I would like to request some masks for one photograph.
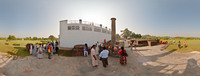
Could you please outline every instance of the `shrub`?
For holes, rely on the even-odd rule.
[[[42,40],[39,42],[43,42],[41,43],[48,44],[46,43],[51,42],[51,40]]]
[[[9,45],[9,43],[5,43],[5,45]]]
[[[14,43],[13,46],[20,46],[20,44],[18,43]]]

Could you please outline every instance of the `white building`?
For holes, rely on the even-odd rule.
[[[76,45],[79,44],[83,44],[87,43],[89,47],[90,46],[94,45],[97,41],[102,42],[103,42],[105,38],[107,41],[110,40],[111,40],[111,32],[109,28],[109,31],[107,27],[103,28],[101,24],[96,24],[84,21],[83,22],[80,18],[79,22],[77,19],[77,21],[73,20],[72,22],[72,20],[70,21],[66,20],[60,21],[60,33],[59,37],[60,43],[60,47],[64,47],[73,48],[75,44]]]

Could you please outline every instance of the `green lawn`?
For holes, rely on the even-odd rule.
[[[4,40],[0,40],[0,44],[5,45],[5,43],[7,43],[12,46],[14,44],[20,44],[20,46],[26,46],[27,43],[34,43],[32,44],[40,43],[40,41],[38,40],[12,40],[8,41]]]
[[[20,56],[20,57],[24,57],[29,55],[29,54],[28,50],[27,52],[25,47],[27,43],[31,43],[35,44],[36,43],[40,43],[40,41],[38,40],[33,41],[35,40],[12,40],[8,41],[4,40],[0,40],[0,52],[8,53],[8,54]],[[15,45],[18,44],[20,45]]]
[[[22,57],[28,56],[29,54],[29,52],[25,50],[27,49],[24,47],[15,47],[7,45],[4,45],[0,44],[0,52],[8,53],[8,54],[12,55],[16,55]]]
[[[27,43],[31,43],[36,44],[37,43],[41,43],[41,41],[37,40],[36,41],[32,40],[14,40],[8,41],[4,40],[0,40],[0,52],[8,53],[12,55],[16,55],[19,56],[24,57],[29,55],[29,52],[27,52],[25,46]],[[59,54],[60,56],[64,56],[71,57],[72,55],[72,51],[66,50],[59,50]],[[42,40],[44,43],[49,41],[50,42],[49,40]],[[20,44],[20,46],[15,46],[12,44]]]
[[[185,40],[180,40],[176,40],[176,44],[172,44],[174,43],[170,44],[167,48],[167,50],[170,51],[176,49],[177,52],[185,53],[186,52],[199,51],[200,53],[200,40],[186,40],[187,41],[187,45],[186,49],[183,45],[185,44],[183,44]],[[178,41],[181,41],[181,45],[182,47],[180,50],[178,47]],[[167,40],[169,43],[171,40]],[[167,41],[165,40],[163,40],[161,41]],[[173,42],[173,39],[172,41]]]

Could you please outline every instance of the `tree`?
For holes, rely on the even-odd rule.
[[[37,40],[38,38],[37,37],[33,37],[33,40]]]
[[[49,38],[51,40],[56,40],[56,37],[52,35],[50,35]]]
[[[16,40],[16,37],[13,35],[9,35],[8,40]]]
[[[116,39],[120,39],[121,38],[119,34],[116,34],[115,38],[116,36]]]
[[[133,31],[128,30],[128,28],[125,28],[127,29],[120,31],[122,32],[121,36],[126,39],[131,36],[132,32]]]

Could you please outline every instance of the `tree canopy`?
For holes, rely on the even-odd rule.
[[[142,37],[141,34],[136,34],[128,29],[129,28],[125,28],[125,29],[120,32],[122,32],[121,36],[126,39],[131,38],[141,38]]]

